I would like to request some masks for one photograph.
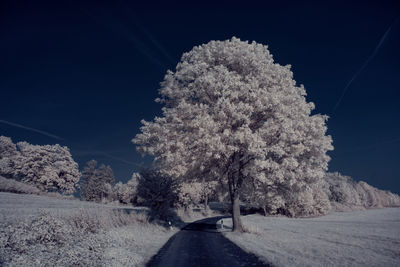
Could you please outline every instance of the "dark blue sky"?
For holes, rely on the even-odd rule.
[[[161,106],[154,102],[160,82],[168,69],[173,69],[183,52],[189,51],[192,47],[213,40],[224,40],[235,36],[243,39],[267,44],[276,61],[282,65],[291,64],[297,83],[305,85],[309,101],[316,103],[316,112],[331,115],[328,124],[329,132],[333,137],[335,149],[331,154],[330,171],[339,171],[358,180],[363,180],[374,186],[400,193],[400,104],[400,23],[397,17],[400,13],[399,1],[347,1],[289,2],[285,1],[235,2],[230,1],[208,4],[204,1],[189,5],[171,1],[138,4],[133,1],[88,2],[32,1],[23,2],[14,0],[0,2],[0,135],[10,136],[14,141],[24,140],[36,144],[61,144],[70,147],[73,157],[81,165],[93,158],[112,166],[118,180],[127,180],[141,162],[149,163],[138,154],[130,140],[138,133],[141,119],[150,120],[160,112]],[[337,108],[332,112],[346,85],[374,52],[375,54],[349,87]],[[34,131],[13,126],[5,123],[10,122],[44,131],[62,138],[56,139]],[[391,25],[389,32],[382,38]]]

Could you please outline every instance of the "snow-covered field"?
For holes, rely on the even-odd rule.
[[[0,193],[0,266],[70,266],[74,265],[83,266],[142,266],[152,255],[156,254],[158,250],[178,229],[167,229],[161,226],[148,223],[144,208],[130,208],[130,214],[120,210],[120,207],[99,204],[75,200],[60,199],[43,196],[31,195],[22,195],[10,193]]]
[[[225,236],[245,250],[255,254],[265,261],[275,266],[400,266],[400,208],[388,208],[371,210],[333,213],[326,216],[315,218],[297,219],[282,217],[265,217],[258,215],[251,215],[243,217],[243,223],[250,233],[237,234],[230,232],[224,232]],[[231,220],[224,219],[224,225],[231,226]]]

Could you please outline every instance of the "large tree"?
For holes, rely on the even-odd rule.
[[[9,137],[0,136],[0,175],[10,178],[14,178],[23,182],[34,186],[43,191],[55,191],[68,194],[75,192],[77,184],[81,175],[78,168],[78,164],[73,160],[68,147],[57,145],[33,145],[26,142],[19,142],[15,145]]]
[[[312,183],[322,178],[329,160],[326,152],[332,149],[330,136],[326,136],[326,116],[310,114],[315,105],[305,100],[306,93],[303,86],[297,86],[289,66],[282,66],[275,63],[266,46],[254,42],[248,43],[236,38],[224,41],[212,41],[206,44],[194,47],[190,52],[184,53],[174,72],[168,71],[159,91],[161,97],[155,100],[164,104],[161,117],[156,117],[153,122],[142,121],[141,133],[133,139],[141,153],[154,155],[156,165],[162,170],[176,177],[216,177],[228,185],[232,208],[233,231],[243,231],[240,218],[239,197],[243,185],[252,179],[266,187],[284,186],[299,189],[308,183]]]
[[[15,168],[17,176],[21,179],[21,181],[35,186],[44,191],[55,191],[70,194],[74,193],[81,175],[79,171],[78,164],[73,160],[68,147],[57,145],[33,145],[26,142],[20,142],[16,144],[21,154],[16,159]]]
[[[115,180],[113,172],[111,167],[106,165],[102,164],[97,168],[97,160],[90,160],[85,167],[82,172],[81,185],[81,198],[85,200],[91,201],[95,201],[99,202],[104,200],[111,199],[112,192],[112,188],[115,184]]]
[[[137,194],[138,200],[141,204],[150,208],[151,210],[151,214],[152,219],[170,220],[171,218],[170,209],[176,201],[176,197],[177,185],[176,181],[170,176],[157,170],[149,169],[142,169],[138,177]]]

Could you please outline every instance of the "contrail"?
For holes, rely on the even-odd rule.
[[[101,154],[112,159],[116,160],[129,165],[133,165],[136,166],[141,167],[142,165],[132,162],[126,160],[118,157],[116,157],[105,152],[100,152],[99,150],[99,154]]]
[[[129,16],[133,21],[134,25],[142,31],[151,42],[164,56],[171,64],[176,64],[176,60],[174,60],[172,56],[171,56],[160,42],[146,29],[135,19],[136,17],[136,12],[135,12],[128,6],[124,5],[124,3],[120,2],[120,4],[124,12],[129,15]]]
[[[100,21],[97,17],[89,12],[82,9],[80,10],[89,16],[92,20],[101,25],[112,32],[121,36],[125,37],[125,39],[131,43],[145,56],[153,63],[158,66],[164,68],[162,69],[166,69],[166,66],[149,52],[145,45],[140,41],[125,27],[122,24],[118,23],[108,23]]]
[[[121,24],[117,25],[105,24],[106,27],[112,31],[116,33],[118,33],[123,36],[129,41],[136,46],[137,49],[151,61],[155,64],[163,68],[167,68],[164,64],[151,54],[142,42],[137,39],[134,35],[129,32],[129,30],[122,25]]]
[[[170,63],[175,64],[176,64],[176,62],[170,55],[166,50],[162,44],[156,39],[153,36],[149,31],[142,27],[137,24],[136,24],[146,35],[151,42],[155,45],[155,47],[159,49],[163,55],[167,58]]]
[[[76,150],[72,149],[72,154],[89,155],[101,155],[115,160],[128,165],[138,166],[141,167],[142,165],[137,163],[131,162],[119,157],[114,156],[106,152],[97,150],[88,151],[86,150]]]
[[[394,21],[388,28],[384,34],[381,38],[378,44],[375,48],[373,52],[367,59],[364,63],[353,76],[350,80],[346,85],[340,97],[333,108],[331,112],[331,117],[333,114],[339,106],[341,102],[347,91],[352,83],[357,77],[365,68],[367,65],[374,57],[377,53],[379,49],[382,45],[391,30],[393,25],[397,22],[398,16]]]
[[[61,140],[66,140],[63,138],[58,136],[41,130],[29,127],[19,124],[11,122],[4,120],[0,120],[0,123],[6,124],[11,126],[27,130],[33,132],[39,133],[46,136],[56,139]]]

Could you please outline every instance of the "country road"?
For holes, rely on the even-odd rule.
[[[175,267],[184,266],[268,266],[259,260],[255,255],[247,253],[230,241],[217,231],[216,222],[223,217],[214,217],[197,221],[188,225],[172,237],[148,263],[147,266],[173,266]]]

